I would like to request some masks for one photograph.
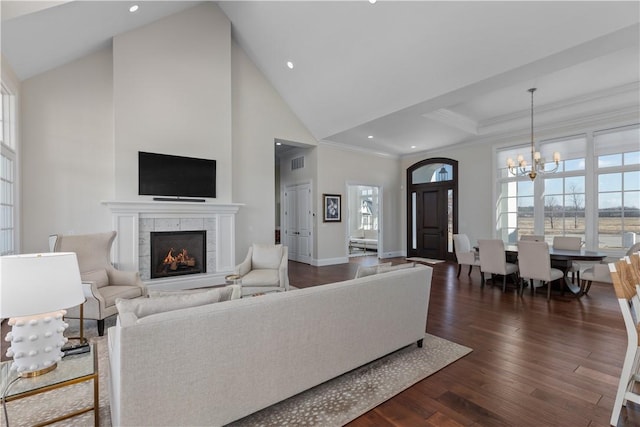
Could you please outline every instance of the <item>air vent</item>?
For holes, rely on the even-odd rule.
[[[294,170],[304,168],[304,156],[303,156],[296,158],[292,159],[291,164],[291,170]]]

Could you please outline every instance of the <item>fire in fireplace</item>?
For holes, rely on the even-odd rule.
[[[157,278],[189,274],[206,273],[206,230],[194,231],[151,232],[151,278]]]

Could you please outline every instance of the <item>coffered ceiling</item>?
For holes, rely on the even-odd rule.
[[[527,129],[530,104],[528,88],[537,87],[535,99],[537,121],[542,126],[552,122],[584,119],[604,111],[637,114],[640,102],[640,3],[635,1],[516,1],[512,2],[456,1],[356,1],[231,1],[218,3],[231,22],[234,37],[317,140],[395,155],[402,155]],[[6,0],[2,2],[2,53],[23,80],[109,44],[111,37],[201,2],[165,1],[141,1],[139,11],[132,15],[127,9],[132,2],[75,1],[71,2],[30,2],[30,7]]]

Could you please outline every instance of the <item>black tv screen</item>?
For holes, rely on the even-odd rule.
[[[216,198],[216,160],[143,152],[139,152],[139,195],[146,195],[180,197],[199,197]]]

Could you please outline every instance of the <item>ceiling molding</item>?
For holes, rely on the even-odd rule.
[[[384,152],[380,151],[376,151],[372,149],[365,149],[367,148],[352,145],[348,145],[325,140],[320,140],[318,145],[325,145],[346,151],[361,153],[365,153],[369,155],[373,155],[378,157],[394,159],[398,159],[401,157],[398,155]]]
[[[536,107],[534,112],[537,114],[567,110],[578,107],[583,104],[608,98],[623,94],[632,93],[638,93],[640,90],[640,81],[631,83],[603,90],[581,95],[575,97]],[[525,118],[529,118],[531,113],[530,109],[518,111],[479,122],[478,128],[481,135],[490,134],[497,128],[507,125],[511,122],[518,121]],[[607,112],[599,112],[594,115],[605,114]]]
[[[473,135],[478,135],[478,123],[468,117],[445,108],[442,108],[431,112],[423,114],[422,116],[431,119]]]

